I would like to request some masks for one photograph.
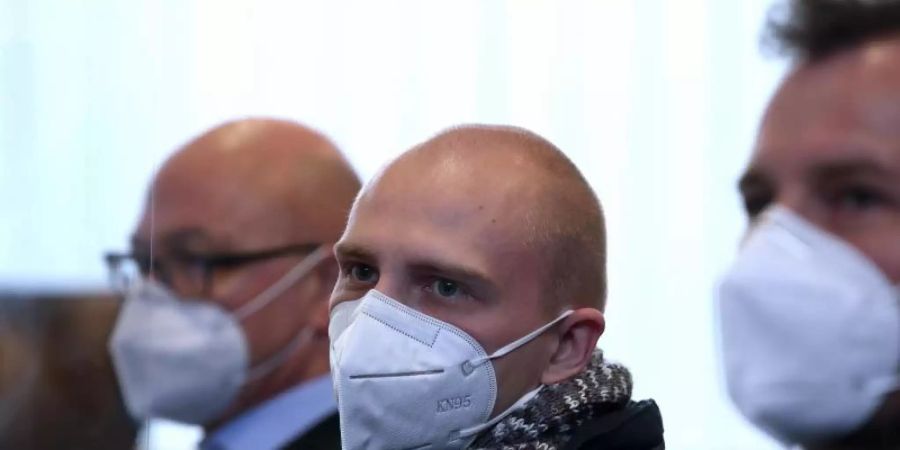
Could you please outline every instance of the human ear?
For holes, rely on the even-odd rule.
[[[541,383],[546,385],[559,383],[573,377],[583,371],[590,362],[598,340],[605,330],[605,319],[602,312],[593,308],[581,308],[576,310],[559,324],[559,343],[551,357],[549,364],[542,374]]]

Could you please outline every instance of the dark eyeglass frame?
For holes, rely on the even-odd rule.
[[[201,281],[201,295],[208,295],[211,287],[214,271],[227,268],[232,269],[266,260],[290,255],[309,254],[322,245],[321,243],[301,243],[260,250],[241,252],[225,252],[205,254],[192,254],[188,253],[176,254],[166,259],[177,262],[181,267],[192,267],[199,270]],[[170,288],[174,288],[172,275],[164,264],[152,257],[131,252],[105,252],[104,259],[111,277],[115,276],[119,268],[124,261],[131,260],[136,264],[144,278],[151,276]]]

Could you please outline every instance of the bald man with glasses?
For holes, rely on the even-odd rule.
[[[153,182],[129,252],[106,254],[114,285],[126,296],[109,344],[125,405],[136,419],[162,418],[203,426],[206,434],[200,448],[217,450],[290,448],[340,449],[337,413],[329,375],[328,300],[337,275],[331,248],[341,235],[352,202],[361,185],[356,175],[335,146],[320,134],[296,123],[266,119],[249,119],[223,124],[188,143],[165,162]]]

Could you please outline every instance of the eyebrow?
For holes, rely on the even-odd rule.
[[[413,272],[441,275],[470,284],[477,288],[493,293],[497,291],[497,286],[488,275],[476,269],[432,258],[418,257],[408,262],[407,267]],[[365,261],[373,261],[377,259],[373,252],[361,245],[347,242],[338,242],[334,247],[337,258],[353,258]]]
[[[881,165],[869,159],[855,158],[857,159],[848,159],[829,161],[823,163],[815,166],[812,170],[812,176],[817,179],[826,179],[845,177],[866,175],[870,176],[887,177],[891,175],[890,172]]]
[[[458,280],[474,285],[474,287],[489,290],[493,293],[496,288],[495,284],[491,281],[489,276],[475,269],[442,261],[428,260],[424,260],[414,261],[409,265],[414,272],[444,275],[451,279]]]
[[[372,252],[362,246],[356,244],[345,242],[338,242],[334,247],[334,252],[337,257],[353,258],[367,260],[371,260],[375,259]]]
[[[809,175],[812,179],[825,180],[835,178],[865,175],[883,177],[890,177],[891,173],[881,165],[871,159],[861,158],[847,158],[814,162]],[[759,167],[750,167],[738,181],[738,190],[743,193],[771,184],[769,179]]]

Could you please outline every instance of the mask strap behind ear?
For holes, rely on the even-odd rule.
[[[500,348],[490,355],[473,359],[464,363],[464,372],[467,368],[472,369],[490,360],[500,358],[526,344],[534,339],[546,331],[575,312],[572,310],[567,310],[555,319],[526,335]]]

